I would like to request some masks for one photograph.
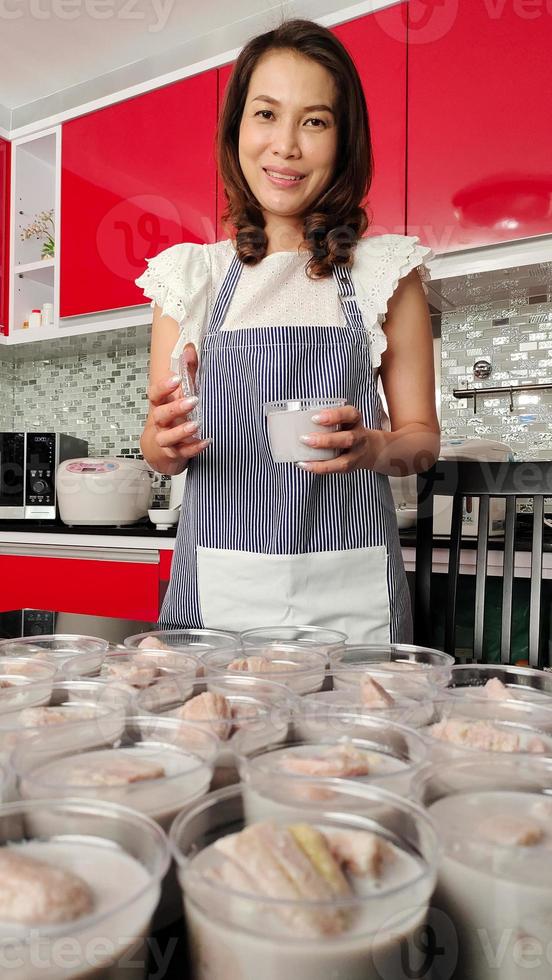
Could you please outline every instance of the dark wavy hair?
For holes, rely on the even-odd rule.
[[[262,210],[245,180],[239,161],[239,130],[251,76],[261,57],[271,50],[290,50],[318,62],[332,75],[339,100],[336,110],[337,120],[337,164],[331,181],[303,218],[303,241],[300,247],[313,253],[306,266],[306,273],[311,279],[329,277],[332,273],[332,263],[353,266],[354,248],[370,223],[362,204],[371,186],[374,164],[368,112],[361,82],[353,60],[342,43],[330,30],[307,19],[291,19],[272,30],[250,40],[240,52],[227,86],[216,135],[216,157],[227,203],[222,216],[223,227],[234,226],[237,253],[244,264],[256,265],[266,254],[268,242]]]

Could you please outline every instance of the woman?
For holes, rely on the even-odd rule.
[[[155,470],[172,475],[188,468],[170,584],[160,616],[161,627],[215,627],[239,630],[260,625],[318,625],[343,630],[352,642],[409,642],[412,631],[410,605],[388,475],[412,473],[429,467],[438,455],[439,428],[435,410],[432,339],[427,302],[418,270],[431,252],[413,236],[383,235],[361,239],[369,221],[361,205],[371,184],[373,162],[367,110],[359,77],[347,51],[331,32],[311,21],[292,20],[248,43],[239,56],[228,86],[217,135],[218,165],[228,204],[224,217],[234,229],[234,238],[208,245],[177,244],[148,260],[148,268],[137,281],[154,306],[148,417],[141,440],[142,453]],[[272,462],[262,406],[269,401],[317,396],[346,398],[346,407],[322,411],[314,421],[341,430],[309,436],[310,446],[338,448],[340,455],[329,461],[295,465]],[[178,377],[167,377],[167,368],[184,348],[193,373],[198,361],[202,439],[189,415],[195,403],[182,397]],[[378,374],[384,387],[391,431],[383,430]]]

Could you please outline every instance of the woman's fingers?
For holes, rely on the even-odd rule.
[[[178,391],[181,381],[180,377],[176,375],[168,375],[148,387],[147,396],[152,406],[157,407],[163,405],[180,397],[182,397],[182,393]]]
[[[350,450],[358,444],[362,436],[363,430],[347,429],[341,431],[325,433],[314,433],[306,435],[300,437],[300,441],[306,445],[313,448],[330,449],[338,449],[342,451]]]
[[[184,399],[180,398],[167,404],[162,405],[153,409],[152,414],[152,419],[155,424],[160,427],[167,427],[172,426],[180,422],[185,421],[186,417],[193,409],[198,402],[196,397]]]
[[[162,429],[156,433],[156,441],[159,446],[163,448],[171,447],[180,443],[196,435],[199,426],[197,422],[185,422],[167,429]]]
[[[354,406],[350,405],[346,405],[341,407],[329,409],[324,409],[316,413],[311,416],[313,422],[317,424],[326,425],[335,425],[339,424],[346,425],[355,425],[359,423],[362,417],[360,411]]]

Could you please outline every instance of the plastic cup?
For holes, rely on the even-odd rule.
[[[147,939],[152,917],[159,900],[161,882],[167,870],[170,856],[166,836],[157,824],[141,814],[117,805],[83,800],[66,799],[18,802],[0,806],[0,855],[4,845],[27,856],[44,861],[58,869],[69,870],[84,880],[92,890],[94,898],[92,911],[79,918],[53,924],[0,922],[0,951],[2,975],[14,980],[133,980],[144,977],[147,958]]]
[[[284,740],[288,736],[295,699],[288,688],[252,677],[222,675],[221,679],[209,684],[209,692],[224,696],[230,712],[229,718],[223,718],[210,699],[202,698],[201,709],[196,708],[191,723],[196,727],[215,735],[219,741],[211,788],[215,789],[238,782],[237,759],[240,753],[254,750],[266,745]],[[137,711],[144,714],[151,713],[161,718],[180,717],[183,708],[195,698],[206,693],[205,683],[197,679],[185,693],[173,687],[172,683],[165,681],[144,690],[136,698]]]
[[[48,736],[35,736],[20,743],[11,756],[11,765],[17,777],[21,798],[60,798],[68,796],[91,797],[131,807],[151,817],[167,829],[178,812],[206,793],[210,787],[218,745],[216,736],[181,720],[148,716],[132,716],[127,719],[123,733],[109,745],[77,751],[67,743],[63,749],[50,743]],[[153,766],[149,775],[137,776],[128,783],[113,766]]]
[[[97,680],[80,679],[72,681],[55,681],[48,704],[8,711],[0,717],[0,761],[7,762],[11,753],[20,741],[34,735],[47,736],[49,746],[62,749],[69,745],[75,750],[101,745],[119,738],[123,730],[128,701],[128,694]]]
[[[314,626],[280,626],[278,627],[265,627],[246,630],[240,634],[244,647],[253,646],[261,647],[266,644],[273,646],[279,643],[298,643],[325,654],[327,658],[344,650],[347,638],[345,633]]]
[[[108,641],[100,638],[82,635],[64,634],[53,634],[30,637],[0,640],[0,657],[9,656],[13,657],[20,656],[41,660],[55,664],[58,676],[63,677],[65,667],[77,657],[79,658],[79,668],[81,676],[92,676],[98,673],[109,645]]]
[[[195,679],[197,668],[197,658],[183,653],[174,656],[170,651],[158,650],[135,650],[121,645],[109,649],[100,671],[100,678],[109,684],[120,684],[134,696],[144,689],[154,687],[166,681],[181,689],[184,695]]]
[[[313,810],[311,823],[321,831],[366,831],[393,845],[396,861],[392,878],[382,878],[377,887],[352,880],[352,895],[321,901],[270,897],[261,865],[251,888],[239,880],[231,887],[206,870],[222,860],[213,844],[218,838],[240,831],[244,822],[242,786],[231,787],[210,795],[189,813],[176,818],[169,838],[177,861],[192,952],[194,976],[218,980],[227,980],[231,975],[244,980],[258,980],[261,969],[263,980],[383,980],[406,980],[407,974],[400,963],[416,953],[416,939],[424,927],[429,899],[433,891],[439,847],[434,828],[420,807],[372,787],[357,787],[342,780],[334,780],[331,807]],[[344,928],[336,935],[320,934],[305,926],[321,913],[332,922],[339,915]],[[393,828],[400,823],[400,834]],[[361,797],[363,812],[358,812]]]
[[[417,796],[434,822],[443,842],[444,850],[439,866],[437,889],[432,904],[435,910],[432,919],[435,946],[448,948],[451,960],[448,971],[439,975],[456,979],[499,980],[549,980],[551,972],[552,928],[552,769],[551,760],[496,756],[447,763],[424,771],[417,782]]]
[[[205,653],[218,650],[241,649],[241,640],[238,634],[224,631],[210,630],[162,630],[132,635],[124,639],[124,646],[132,648],[140,647],[140,653],[148,652],[152,658],[158,653],[165,656],[160,661],[166,666],[171,666],[171,659],[174,666],[178,668],[180,655],[184,654],[195,658],[199,661]],[[149,639],[153,639],[154,643],[148,644]],[[203,669],[198,665],[198,670]],[[173,657],[167,656],[172,653]]]
[[[56,671],[55,665],[41,662],[29,658],[0,656],[0,716],[7,712],[28,706],[44,704],[49,700]]]
[[[244,786],[244,804],[248,821],[264,820],[276,815],[289,819],[299,817],[304,801],[312,798],[312,779],[341,778],[363,785],[374,785],[402,796],[410,796],[412,781],[428,758],[428,749],[423,739],[412,729],[390,722],[365,717],[364,724],[351,728],[347,735],[328,734],[308,739],[290,739],[283,745],[272,745],[248,754],[243,753],[240,762],[240,773]],[[349,766],[351,773],[343,765],[341,752],[355,749],[355,764]],[[369,772],[355,774],[358,760],[366,763]],[[315,788],[313,800],[320,795]]]
[[[316,433],[326,434],[340,430],[340,425],[328,426],[313,422],[312,415],[325,409],[342,407],[347,404],[346,399],[334,398],[309,398],[265,403],[264,410],[267,419],[268,437],[273,460],[277,462],[292,462],[326,460],[337,458],[340,450],[309,447],[300,441],[301,436]]]
[[[425,738],[430,750],[430,759],[435,762],[442,760],[468,756],[475,757],[478,753],[509,754],[523,754],[525,758],[535,755],[552,755],[552,708],[545,705],[514,700],[494,701],[487,698],[462,698],[449,696],[434,702],[434,720],[431,725],[419,729],[419,733]]]
[[[447,692],[454,696],[465,697],[477,697],[486,696],[487,692],[483,688],[490,680],[497,679],[506,687],[503,698],[533,702],[537,701],[546,705],[546,701],[552,697],[552,674],[540,670],[509,665],[487,664],[461,664],[453,666],[449,685]]]
[[[333,718],[340,713],[354,711],[360,714],[384,718],[416,728],[429,724],[433,719],[433,699],[443,696],[442,690],[416,677],[406,677],[399,671],[387,671],[369,667],[365,668],[331,672],[327,676],[332,689],[305,696],[299,705],[296,724],[323,725],[328,718]],[[369,685],[370,679],[384,691],[374,698],[374,688]]]
[[[246,673],[250,676],[284,685],[294,693],[300,695],[321,689],[325,679],[326,667],[326,657],[323,653],[309,649],[300,644],[288,643],[278,643],[271,646],[267,644],[257,647],[251,645],[241,651],[231,650],[210,652],[202,657],[202,664],[206,680],[211,676],[219,677],[224,674]]]
[[[411,680],[421,681],[433,686],[446,687],[450,680],[454,657],[441,651],[407,644],[380,645],[347,645],[344,652],[333,654],[330,659],[330,664],[334,677],[334,686],[353,682],[358,675],[370,668],[388,671],[397,678],[402,677],[405,685]]]

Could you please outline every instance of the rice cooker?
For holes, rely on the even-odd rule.
[[[90,457],[65,460],[57,469],[56,482],[60,519],[67,525],[86,525],[123,526],[132,524],[146,516],[151,505],[153,494],[155,473],[144,460],[109,457],[96,458]]]

